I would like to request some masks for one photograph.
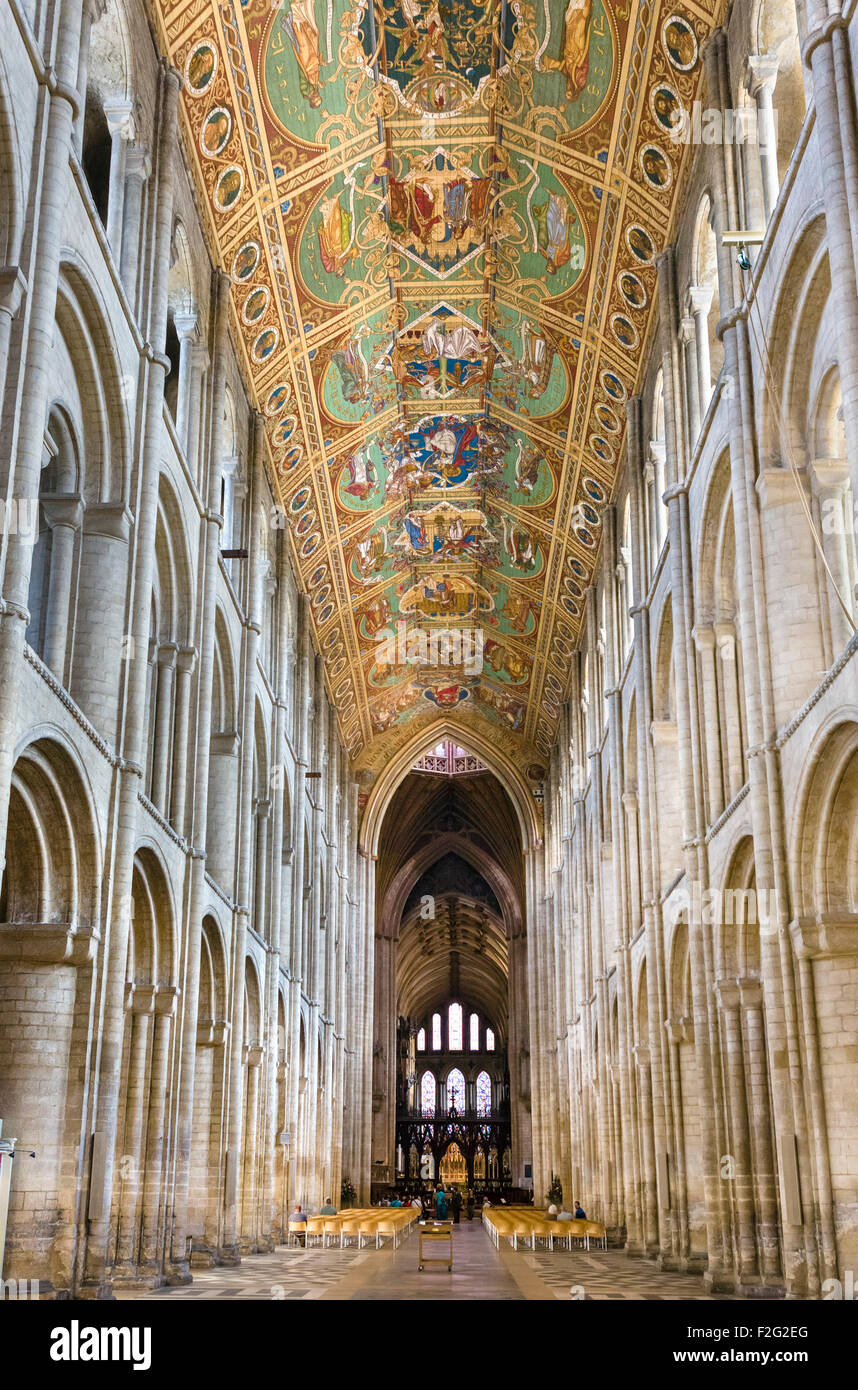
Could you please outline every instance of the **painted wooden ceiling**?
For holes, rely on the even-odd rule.
[[[701,49],[720,3],[675,5],[669,0],[398,0],[246,0],[160,0],[158,18],[168,55],[184,75],[183,115],[217,253],[233,280],[233,320],[252,391],[266,419],[271,466],[344,742],[367,777],[383,768],[405,740],[454,711],[457,728],[478,727],[534,785],[542,780],[581,627],[584,595],[599,550],[601,511],[611,495],[623,439],[626,400],[637,384],[655,291],[653,259],[670,233],[689,151],[674,129],[701,93]]]

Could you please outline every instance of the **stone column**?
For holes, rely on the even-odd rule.
[[[101,1039],[100,1075],[94,1127],[105,1135],[106,1154],[100,1207],[96,1212],[91,1195],[84,1287],[97,1290],[103,1287],[110,1232],[109,1220],[118,1097],[122,1069],[123,1001],[130,915],[133,858],[137,842],[140,789],[146,737],[146,664],[142,657],[148,646],[157,521],[157,506],[163,420],[163,386],[169,362],[163,352],[166,332],[167,285],[172,228],[173,182],[180,75],[165,65],[161,71],[158,139],[157,198],[153,221],[151,296],[148,333],[150,363],[138,467],[139,491],[135,508],[135,587],[130,630],[138,657],[130,663],[118,793],[112,917],[104,971],[105,1001]]]
[[[708,886],[708,867],[703,799],[703,768],[696,674],[691,635],[695,618],[687,487],[681,453],[682,428],[681,409],[677,402],[678,359],[675,254],[671,245],[656,258],[663,365],[665,426],[669,486],[664,496],[669,508],[670,554],[680,792],[686,885]],[[688,929],[695,1039],[695,1060],[698,1066],[701,1132],[708,1252],[707,1280],[715,1290],[732,1288],[731,1254],[718,1172],[719,1137],[718,1080],[710,1041],[714,1033],[711,1015],[711,940],[699,918],[698,895],[692,893]]]
[[[778,199],[780,188],[780,179],[778,165],[777,134],[772,98],[778,71],[778,58],[776,54],[749,55],[746,61],[748,89],[756,104],[757,130],[765,221],[768,223]]]
[[[641,1158],[642,1192],[641,1203],[644,1221],[645,1254],[650,1258],[658,1252],[659,1236],[657,1205],[656,1163],[655,1159],[651,1067],[651,1050],[646,1044],[636,1044],[633,1049],[638,1076],[638,1091],[640,1102],[640,1125],[639,1138]]]
[[[41,163],[37,160],[31,172],[33,186],[39,186],[40,195],[31,264],[28,329],[23,349],[25,360],[15,455],[10,467],[7,496],[15,497],[18,507],[36,504],[39,493],[49,389],[48,370],[53,350],[60,255],[70,187],[69,159],[72,146],[72,124],[80,105],[76,88],[82,26],[82,0],[60,0],[50,91],[43,89]],[[12,768],[18,738],[19,716],[19,667],[23,657],[24,635],[29,619],[27,603],[33,553],[32,536],[17,533],[8,536],[0,617],[0,873],[5,865],[5,846]],[[8,302],[13,306],[17,290],[10,285]]]
[[[254,807],[254,813],[256,820],[256,830],[255,879],[253,899],[253,924],[257,932],[267,941],[271,941],[272,925],[266,918],[268,870],[268,831],[271,802],[267,798],[256,800]]]
[[[207,442],[203,487],[207,500],[203,523],[203,550],[200,607],[200,657],[198,669],[189,836],[192,846],[190,903],[179,1083],[176,1126],[176,1169],[172,1249],[169,1283],[187,1283],[190,1279],[187,1250],[188,1185],[194,1103],[194,1083],[199,1002],[199,971],[203,913],[209,890],[205,878],[210,752],[218,564],[221,528],[219,464],[223,438],[223,411],[213,411],[211,434]],[[214,272],[212,289],[213,319],[212,344],[213,375],[212,392],[216,401],[224,398],[227,359],[230,349],[228,334],[230,281],[224,272]]]
[[[738,794],[745,781],[741,704],[739,684],[738,658],[735,628],[732,622],[720,622],[715,624],[714,631],[721,668],[721,684],[724,701],[724,724],[726,739],[726,793],[729,802]]]
[[[193,351],[197,338],[199,315],[195,309],[189,307],[174,314],[174,323],[180,346],[179,369],[177,388],[175,427],[180,445],[187,460],[187,450],[189,419],[191,407],[193,369],[192,365]]]
[[[225,1194],[224,1247],[237,1260],[239,1251],[239,1196],[238,1183],[241,1155],[244,1069],[242,1052],[245,1041],[244,994],[246,939],[252,883],[252,814],[255,730],[255,682],[260,631],[259,614],[261,603],[261,537],[256,515],[256,505],[263,488],[263,419],[258,413],[255,417],[253,456],[247,614],[244,624],[244,633],[241,770],[237,890],[238,907],[235,922],[232,987],[232,1031],[230,1060],[230,1107],[228,1125],[228,1141],[234,1178]]]
[[[174,677],[178,647],[173,641],[159,645],[157,652],[157,697],[153,688],[153,699],[156,698],[156,712],[152,766],[151,801],[162,814],[167,814],[167,793],[170,777],[174,709],[173,698]]]
[[[26,279],[19,266],[2,266],[0,270],[0,411],[4,400],[12,322],[18,314],[26,288]]]
[[[129,1053],[123,1145],[124,1152],[120,1161],[117,1218],[117,1238],[114,1277],[132,1281],[136,1273],[137,1248],[139,1231],[139,1206],[145,1169],[143,1151],[144,1119],[148,1089],[146,1084],[148,1071],[150,1020],[154,1011],[155,991],[153,987],[131,986],[127,1021],[131,1031]]]
[[[650,459],[653,470],[653,483],[654,487],[653,508],[654,529],[656,538],[655,555],[653,565],[654,569],[666,538],[668,526],[666,510],[664,504],[664,495],[666,487],[666,446],[664,442],[651,440],[649,444]]]
[[[745,1044],[747,1060],[747,1091],[750,1125],[750,1134],[756,1192],[757,1234],[760,1273],[766,1283],[778,1283],[780,1276],[780,1258],[779,1233],[765,1035],[762,986],[758,979],[743,978],[738,981],[741,1006],[743,1011]]]
[[[748,1115],[745,1095],[744,1064],[740,1020],[740,993],[736,980],[719,979],[713,987],[720,1008],[722,1027],[722,1059],[726,1076],[726,1091],[730,1124],[730,1157],[732,1169],[731,1180],[735,1221],[735,1237],[738,1259],[738,1272],[741,1284],[756,1283],[758,1278],[754,1230],[754,1200],[751,1175]]]
[[[855,84],[845,15],[839,12],[835,1],[812,0],[808,5],[808,33],[803,45],[803,58],[812,75],[818,168],[823,188],[831,284],[836,287],[838,311],[834,318],[838,347],[843,415],[853,499],[858,499],[858,283],[855,266],[858,253],[852,236],[858,224],[858,136],[855,128],[854,97]]]
[[[121,250],[126,182],[126,154],[134,134],[132,109],[132,102],[125,100],[105,104],[104,112],[111,138],[111,147],[106,234],[117,265],[121,267]]]
[[[63,686],[66,682],[67,641],[70,623],[70,612],[76,544],[83,518],[83,505],[78,497],[43,498],[42,504],[51,532],[49,587],[44,634],[43,660]]]
[[[174,733],[170,798],[170,820],[179,835],[185,836],[185,813],[189,751],[188,742],[191,676],[196,662],[197,651],[193,646],[178,649],[176,660]]]
[[[694,316],[687,315],[681,319],[679,327],[680,340],[683,346],[683,356],[685,391],[688,404],[689,416],[688,438],[689,442],[689,455],[693,454],[699,437],[701,425],[701,404],[699,384],[699,370],[697,360],[697,334]]]
[[[694,319],[698,386],[699,408],[701,419],[705,416],[712,394],[711,360],[708,317],[711,307],[714,290],[710,287],[698,286],[690,286],[687,292],[689,306]]]
[[[165,1145],[167,1121],[166,1109],[173,1025],[178,991],[174,985],[156,988],[155,996],[146,1147],[146,1158],[143,1191],[141,1242],[139,1260],[142,1272],[156,1283],[162,1282],[163,1246],[166,1233],[162,1228],[163,1200],[165,1193]]]
[[[719,704],[715,658],[716,637],[713,628],[696,626],[693,634],[698,653],[702,685],[703,719],[706,753],[706,770],[707,818],[710,825],[717,819],[724,807],[721,761],[720,724],[718,717]]]
[[[210,361],[208,351],[202,343],[192,344],[190,355],[189,409],[185,455],[189,471],[200,487],[205,486],[201,474],[200,439],[202,422],[206,409],[206,386]]]
[[[789,900],[783,795],[775,738],[777,734],[770,660],[771,645],[764,582],[765,565],[756,485],[757,463],[754,448],[754,386],[742,280],[731,247],[724,242],[723,231],[736,228],[738,215],[732,166],[723,152],[712,160],[714,224],[718,251],[719,300],[723,316],[718,330],[724,345],[726,375],[735,388],[727,395],[736,547],[736,576],[744,670],[755,673],[746,686],[749,803],[753,830],[756,890],[775,894],[777,928],[761,934],[761,973],[766,1004],[766,1037],[775,1132],[786,1150],[797,1151],[803,1171],[809,1175],[811,1162],[807,1134],[812,1122],[806,1116],[794,967],[788,938]],[[805,1297],[821,1276],[814,1232],[792,1223],[788,1209],[782,1212],[788,1296]],[[708,102],[724,109],[731,104],[725,33],[715,29],[704,51]],[[853,404],[858,407],[858,356],[853,356],[852,378]],[[858,461],[858,413],[853,417],[855,457]],[[845,243],[853,289],[855,284],[851,249]],[[858,344],[858,302],[851,330]],[[829,255],[834,244],[833,225],[829,219]],[[825,120],[820,127],[817,107],[817,138],[824,136]],[[823,138],[819,149],[824,162],[828,147]],[[841,360],[841,373],[849,379],[849,365]],[[840,303],[849,308],[848,286]],[[830,1213],[821,1213],[822,1223],[830,1225]],[[832,259],[832,279],[839,279]],[[808,1104],[813,1108],[813,1097],[808,1087]],[[814,92],[820,90],[814,69]],[[840,214],[832,207],[835,222]]]
[[[120,274],[125,291],[133,312],[137,310],[137,286],[141,240],[143,236],[143,197],[144,187],[151,173],[151,163],[150,152],[144,144],[137,142],[126,147],[124,156],[125,170],[125,184],[120,259]]]
[[[79,155],[82,151],[87,90],[90,43],[92,26],[106,14],[107,0],[84,0],[82,7],[78,4],[77,9],[80,15],[75,85],[78,99],[74,135],[74,144]]]
[[[647,1047],[645,1107],[649,1108],[653,1150],[651,1157],[649,1184],[655,1230],[651,1228],[647,1239],[648,1252],[667,1254],[674,1244],[673,1216],[670,1210],[656,1205],[655,1184],[656,1156],[668,1153],[669,1107],[669,1062],[667,1036],[661,1022],[664,1016],[665,974],[663,931],[658,886],[660,880],[657,794],[652,737],[653,703],[649,609],[640,602],[633,608],[637,734],[638,788],[642,833],[641,856],[641,888],[647,964],[647,1009],[650,1035],[638,1045]],[[627,403],[627,442],[631,487],[632,545],[634,561],[640,574],[644,574],[645,520],[643,501],[643,441],[640,396],[633,396]]]
[[[828,658],[829,665],[842,651],[852,634],[843,605],[854,614],[853,590],[847,546],[847,536],[852,533],[852,511],[848,467],[845,459],[815,459],[810,466],[812,494],[816,502],[817,521],[829,574],[823,568],[822,585],[827,598],[831,636]]]

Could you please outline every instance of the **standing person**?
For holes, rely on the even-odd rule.
[[[443,1187],[439,1187],[436,1193],[436,1216],[439,1221],[446,1221],[447,1211],[447,1204],[446,1195]]]
[[[455,1224],[460,1224],[460,1217],[462,1205],[462,1199],[458,1188],[454,1188],[451,1194],[451,1199],[450,1203],[453,1215],[453,1220]]]
[[[474,1194],[472,1189],[468,1187],[466,1199],[466,1218],[469,1222],[473,1219],[474,1211]]]

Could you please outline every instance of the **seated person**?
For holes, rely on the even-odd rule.
[[[296,1204],[294,1209],[289,1218],[289,1224],[291,1228],[299,1224],[303,1229],[299,1231],[291,1231],[303,1245],[306,1245],[306,1233],[307,1215],[304,1213],[300,1204]]]
[[[320,1209],[320,1215],[324,1215],[324,1216],[337,1214],[337,1208],[332,1204],[330,1196],[325,1198],[325,1204]]]
[[[558,1212],[556,1220],[561,1221],[571,1221],[573,1218],[572,1213],[564,1209],[563,1209]]]
[[[574,1215],[575,1219],[582,1219],[586,1220],[586,1213],[583,1209],[578,1201],[576,1199]]]

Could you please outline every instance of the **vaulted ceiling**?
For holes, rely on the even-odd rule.
[[[270,463],[285,509],[296,570],[307,593],[330,693],[357,770],[372,778],[411,735],[453,711],[464,736],[476,725],[536,784],[544,773],[582,621],[583,597],[599,549],[601,512],[612,491],[622,445],[626,398],[635,390],[652,317],[656,255],[670,234],[689,151],[672,130],[700,93],[700,50],[720,0],[676,5],[667,0],[398,0],[246,0],[158,0],[162,41],[184,75],[183,114],[215,246],[234,282],[232,315],[251,389],[266,418]]]

